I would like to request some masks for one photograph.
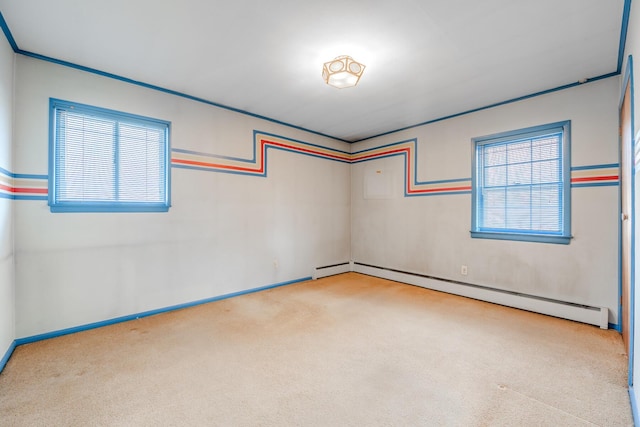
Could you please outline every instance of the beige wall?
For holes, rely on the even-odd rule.
[[[569,245],[478,239],[472,239],[469,232],[471,224],[471,194],[458,194],[412,197],[405,197],[403,189],[405,166],[403,158],[397,156],[352,165],[352,259],[356,262],[512,291],[564,301],[609,309],[609,322],[617,324],[618,320],[618,186],[572,188],[571,218],[573,239]],[[470,178],[472,163],[472,138],[571,119],[571,167],[618,164],[617,139],[617,112],[619,77],[603,80],[497,107],[354,144],[353,152],[416,138],[418,149],[416,168],[418,181],[434,181]],[[374,171],[387,176],[392,190],[386,198],[365,198],[365,184]],[[461,265],[468,266],[468,276],[461,275]]]
[[[14,268],[13,239],[13,201],[9,199],[0,197],[0,358],[1,360],[15,339],[15,313],[14,309],[15,299]],[[15,56],[5,37],[0,37],[0,167],[12,173],[12,133],[13,111],[13,68]],[[0,171],[0,183],[7,185],[8,176]]]
[[[281,151],[269,152],[267,178],[172,168],[172,208],[168,214],[51,214],[45,201],[16,201],[16,230],[17,334],[18,338],[310,276],[314,267],[351,260],[583,304],[609,307],[611,323],[617,323],[617,187],[573,188],[572,193],[572,229],[574,238],[569,246],[469,238],[471,198],[469,194],[403,197],[404,162],[399,156],[352,165]],[[25,57],[18,57],[16,83],[15,168],[18,173],[46,174],[48,157],[48,101],[53,97],[172,121],[172,147],[217,155],[251,158],[254,129],[329,148],[357,151],[416,137],[418,179],[424,181],[469,178],[471,174],[471,141],[473,137],[565,120],[572,120],[572,166],[586,166],[617,163],[617,126],[618,78],[608,79],[347,146],[343,143],[171,95]],[[383,198],[364,199],[365,176],[373,170],[383,170],[390,181],[390,193]],[[459,275],[462,264],[468,265],[468,277]]]
[[[350,229],[349,164],[272,149],[268,153],[266,178],[206,171],[172,168],[171,189],[172,207],[168,213],[136,213],[51,214],[46,201],[15,201],[17,338],[28,336],[312,276],[314,267],[349,261]],[[50,97],[171,121],[171,147],[215,155],[252,158],[254,144],[253,131],[257,130],[317,145],[348,151],[348,144],[190,100],[46,62],[20,56],[17,60],[15,126],[15,170],[21,173],[46,174],[48,162],[48,119]]]
[[[267,178],[172,168],[172,208],[168,214],[51,214],[45,201],[15,201],[15,232],[16,296],[16,336],[22,337],[310,276],[314,267],[351,260],[573,302],[610,308],[610,322],[617,323],[617,187],[593,187],[572,189],[572,242],[569,246],[474,239],[469,238],[471,199],[469,194],[406,198],[403,193],[404,165],[402,158],[394,157],[351,165],[276,150],[270,152]],[[48,101],[52,97],[168,120],[172,123],[172,147],[225,156],[248,158],[253,154],[254,129],[329,148],[357,151],[416,137],[419,150],[417,160],[419,181],[469,178],[471,174],[471,138],[484,135],[564,120],[572,120],[572,166],[590,166],[617,162],[617,110],[619,78],[612,78],[350,145],[313,134],[126,83],[18,55],[17,59],[13,173],[46,174],[48,158]],[[365,176],[379,169],[388,177],[389,193],[379,198],[364,198]],[[462,264],[469,266],[468,277],[459,275]]]

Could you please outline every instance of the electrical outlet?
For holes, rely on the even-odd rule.
[[[278,262],[278,260],[276,259],[274,259],[273,264],[274,268],[277,269],[279,265]]]
[[[462,276],[463,274],[465,277],[468,273],[468,269],[466,265],[462,265],[461,268],[460,272]]]

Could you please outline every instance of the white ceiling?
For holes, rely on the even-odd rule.
[[[345,140],[354,141],[572,83],[617,72],[624,0],[328,0],[311,2],[299,0],[244,0],[224,1],[202,0],[0,0],[0,11],[19,49],[165,88]],[[346,53],[367,66],[358,87],[339,90],[325,85],[321,77],[322,63]]]

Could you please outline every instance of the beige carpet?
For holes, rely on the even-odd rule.
[[[169,425],[245,426],[481,426],[490,425],[529,426],[632,425],[626,381],[627,361],[619,333],[365,276],[353,273],[297,284],[18,347],[0,377],[0,426],[146,426]]]

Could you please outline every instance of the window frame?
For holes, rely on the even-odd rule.
[[[567,120],[479,137],[472,138],[472,220],[470,233],[472,238],[494,239],[561,244],[569,244],[572,238],[571,231],[571,121]],[[478,193],[484,189],[481,175],[482,171],[479,158],[480,148],[490,144],[516,142],[529,138],[533,138],[558,132],[562,133],[560,148],[562,194],[560,198],[562,211],[562,232],[553,232],[505,229],[483,229],[479,223],[481,203]]]
[[[79,103],[50,98],[49,115],[49,157],[48,202],[51,212],[167,212],[171,206],[170,200],[171,178],[171,156],[170,143],[171,123],[167,121],[133,114]],[[164,169],[164,200],[160,202],[107,200],[103,201],[63,201],[57,200],[60,183],[57,174],[56,156],[58,148],[57,133],[57,112],[60,110],[72,111],[122,123],[134,124],[164,129],[164,158],[160,164]],[[119,159],[119,140],[113,144],[115,151],[114,158]],[[119,178],[116,173],[114,186],[119,185]]]

